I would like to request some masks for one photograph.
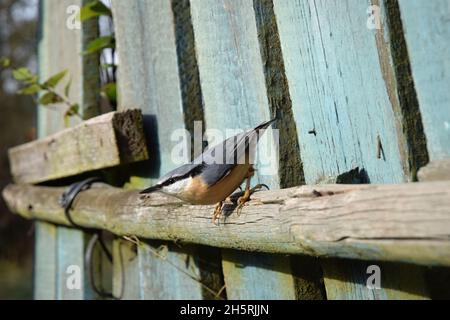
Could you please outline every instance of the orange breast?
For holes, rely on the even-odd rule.
[[[252,171],[251,165],[247,164],[238,165],[229,173],[218,182],[212,186],[208,187],[199,176],[194,177],[191,181],[187,189],[188,191],[183,193],[180,198],[192,204],[199,204],[204,205],[215,204],[226,199],[230,195],[241,185],[244,180]]]

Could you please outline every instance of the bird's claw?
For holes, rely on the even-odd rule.
[[[222,210],[222,207],[223,203],[221,202],[217,204],[214,211],[212,221],[214,225],[216,221],[216,220],[220,219],[221,214]]]
[[[257,185],[253,187],[253,188],[246,191],[242,196],[238,198],[237,203],[237,208],[236,213],[239,217],[245,204],[247,202],[250,200],[250,196],[257,191],[261,190],[263,188],[267,188],[265,189],[270,190],[268,186],[265,184],[257,184]]]

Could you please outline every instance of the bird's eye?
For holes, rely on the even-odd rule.
[[[175,182],[175,179],[171,178],[168,180],[169,185],[170,184],[171,184]]]

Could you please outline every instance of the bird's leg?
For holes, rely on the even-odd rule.
[[[241,197],[238,198],[237,204],[237,215],[239,216],[245,203],[250,199],[251,192],[250,189],[250,183],[251,177],[247,177],[246,180],[246,185],[244,193]]]
[[[224,201],[222,201],[218,203],[215,208],[213,215],[213,224],[215,224],[215,221],[220,218],[222,210],[223,202]]]

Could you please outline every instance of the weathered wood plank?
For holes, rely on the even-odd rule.
[[[413,77],[427,138],[427,145],[431,160],[439,160],[449,156],[450,152],[450,109],[448,105],[450,98],[450,56],[450,21],[448,17],[450,10],[450,3],[445,0],[429,1],[411,0],[398,0],[399,4],[411,66]]]
[[[226,129],[237,129],[246,130],[271,117],[269,107],[262,60],[259,47],[254,8],[252,1],[191,1],[191,8],[202,91],[204,99],[204,114],[206,126],[210,133],[221,129],[222,137],[209,137],[209,140],[224,138],[231,135]],[[246,257],[247,253],[237,253],[233,259],[230,251],[227,255],[229,260],[224,262],[224,276],[228,295],[236,299],[254,299],[263,295],[267,298],[295,299],[294,280],[291,275],[289,287],[285,278],[280,279],[280,274],[267,267],[267,260],[274,259],[269,265],[284,265],[285,271],[290,269],[289,259],[276,260],[276,256],[265,259]],[[257,165],[258,171],[253,181],[267,184],[272,188],[279,188],[278,163],[276,152],[269,153],[275,149],[273,139],[270,133],[265,136],[265,143],[260,143],[259,150],[260,154]],[[244,287],[231,285],[244,278],[255,285]],[[251,261],[252,267],[242,268],[235,264],[230,264],[229,261],[238,261],[242,258],[242,265]],[[274,284],[273,290],[264,289],[268,280]]]
[[[450,50],[450,24],[448,17],[450,10],[450,5],[448,1],[407,1],[399,0],[398,4],[403,25],[412,75],[411,79],[414,83],[423,120],[423,124],[427,139],[427,146],[430,158],[432,162],[419,171],[419,181],[425,181],[450,180],[450,165],[445,161],[450,155],[450,109],[449,105],[450,95],[448,89],[450,85],[450,62],[449,58]],[[450,295],[447,284],[450,278],[449,270],[445,268],[433,268],[428,270],[428,283],[433,299],[448,299]]]
[[[181,241],[235,249],[290,254],[305,254],[317,256],[330,256],[369,260],[409,262],[426,265],[450,265],[449,247],[450,219],[450,181],[391,185],[340,185],[306,186],[281,190],[265,191],[254,194],[253,199],[244,209],[241,216],[230,215],[219,227],[211,224],[212,206],[193,206],[161,194],[140,195],[135,191],[126,191],[116,188],[95,187],[85,191],[78,196],[74,204],[73,218],[83,226],[105,229],[120,235],[134,235],[144,238]],[[10,185],[3,192],[4,198],[11,210],[27,218],[41,219],[60,224],[67,224],[63,211],[56,201],[64,188]]]
[[[68,69],[72,83],[69,95],[71,101],[80,105],[80,109],[84,120],[98,114],[97,89],[99,85],[98,66],[98,59],[96,55],[85,56],[80,54],[91,40],[98,35],[98,27],[95,20],[83,24],[80,29],[68,29],[66,22],[68,17],[67,8],[72,5],[81,6],[89,0],[66,0],[58,1],[42,0],[40,4],[40,12],[39,67],[39,76],[42,81],[63,70]],[[79,251],[71,252],[66,250],[65,246],[69,243],[74,246],[84,247],[84,233],[78,230],[61,231],[67,241],[58,243],[59,231],[56,227],[39,223],[36,226],[36,247],[35,256],[40,258],[36,260],[35,270],[40,270],[35,279],[35,299],[60,299],[70,295],[64,282],[66,275],[59,266],[59,261],[76,264],[80,263]],[[64,106],[57,106],[53,109],[48,109],[40,106],[38,110],[38,133],[39,139],[64,129],[63,117],[65,110]],[[72,126],[80,121],[74,116],[70,122]],[[63,83],[55,89],[61,92],[63,88]],[[88,292],[78,293],[77,299],[83,296]],[[91,288],[83,288],[89,292]],[[46,288],[45,292],[38,288]],[[84,264],[78,265],[82,269]]]
[[[183,91],[181,86],[174,21],[173,2],[164,0],[150,1],[141,0],[130,2],[115,0],[112,3],[117,41],[117,49],[120,56],[119,83],[119,111],[132,105],[143,110],[146,133],[150,146],[153,151],[150,161],[145,163],[131,173],[132,177],[127,187],[137,188],[150,185],[159,177],[179,165],[172,160],[172,149],[175,143],[171,139],[173,133],[178,129],[183,129],[187,127],[184,122],[185,116],[184,111],[186,106],[183,102]],[[158,249],[143,243],[138,252],[140,278],[135,286],[141,290],[140,299],[156,297],[170,299],[174,297],[181,298],[199,298],[203,295],[200,283],[192,281],[180,272],[160,265],[161,261],[149,252]],[[170,249],[168,254],[182,271],[186,268],[185,261],[187,252],[174,252]],[[152,266],[155,272],[151,274],[147,272]],[[166,288],[161,292],[155,292],[156,288]],[[182,85],[187,86],[187,82]]]
[[[111,112],[88,120],[72,128],[67,129],[41,139],[9,149],[9,159],[11,166],[11,172],[16,183],[36,183],[74,175],[89,171],[115,166],[131,162],[146,160],[148,156],[143,129],[142,116],[140,110],[130,110],[123,112]]]
[[[396,70],[393,69],[388,37],[384,30],[370,30],[366,27],[368,2],[349,0],[339,2],[319,1],[290,1],[274,0],[274,8],[277,19],[288,81],[297,127],[297,131],[306,183],[311,184],[333,181],[335,177],[357,167],[363,169],[355,181],[363,182],[386,183],[410,181],[414,178],[416,162],[420,161],[411,150],[417,150],[420,139],[412,140],[407,125],[403,120],[404,113],[400,90],[396,80]],[[360,264],[339,269],[343,278],[350,282],[357,277],[351,275],[351,270],[364,267]],[[342,292],[348,299],[361,297],[353,291]],[[332,270],[323,265],[324,276],[338,272],[337,267]],[[378,1],[373,1],[374,4],[383,5]],[[324,284],[333,285],[332,281]],[[328,287],[327,291],[335,289]]]
[[[364,168],[371,182],[401,182],[406,180],[399,149],[395,118],[381,69],[374,33],[366,28],[366,18],[367,2],[351,0],[330,3],[326,1],[284,1],[274,0],[274,7],[279,28],[291,96],[293,102],[306,183],[315,183],[329,177],[335,177],[356,167]],[[377,136],[381,142],[384,151],[381,159],[377,159]]]

